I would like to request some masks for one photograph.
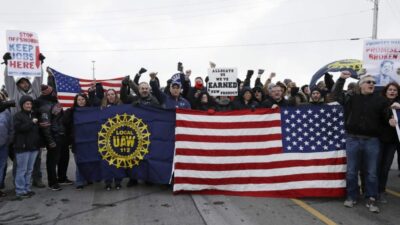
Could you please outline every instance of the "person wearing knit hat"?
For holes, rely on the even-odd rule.
[[[26,95],[31,96],[33,100],[37,99],[40,95],[41,91],[41,85],[43,82],[43,69],[40,76],[35,77],[31,80],[27,77],[18,77],[8,76],[8,60],[12,59],[12,55],[8,52],[3,55],[4,64],[6,65],[4,72],[4,81],[5,89],[7,90],[9,99],[14,101],[18,103],[20,101],[21,97]],[[45,186],[42,181],[41,162],[41,154],[39,153],[35,164],[32,176],[32,182],[34,187],[44,188]],[[16,103],[16,107],[13,107],[10,109],[12,117],[21,110],[20,105]],[[39,57],[42,64],[45,57],[40,53]],[[12,167],[17,166],[15,162]]]
[[[15,114],[14,119],[14,131],[15,129],[13,147],[15,154],[15,159],[17,163],[16,169],[15,182],[15,190],[17,199],[28,198],[35,194],[31,189],[31,177],[35,161],[39,151],[39,131],[38,120],[36,116],[32,110],[33,106],[33,98],[27,95],[21,97],[19,103],[21,107],[21,111]]]
[[[243,89],[240,93],[240,94],[233,104],[233,109],[237,110],[244,109],[254,109],[259,107],[259,104],[255,101],[254,100],[254,93],[253,93],[251,88],[246,86],[247,87],[243,87]]]
[[[48,95],[52,94],[53,90],[53,88],[51,86],[42,84],[41,87],[41,95]]]
[[[263,87],[261,86],[255,86],[252,90],[252,91],[254,94],[254,100],[258,102],[258,104],[261,104],[265,99],[265,93],[264,95]]]
[[[315,87],[311,90],[311,94],[309,102],[312,104],[317,105],[326,103],[325,102],[325,98],[324,100],[325,94],[326,92],[321,90],[317,87]]]
[[[72,182],[67,179],[66,175],[69,158],[69,152],[67,147],[66,149],[65,138],[65,128],[62,123],[63,111],[61,104],[58,101],[55,89],[50,86],[54,84],[53,77],[49,75],[49,85],[41,85],[41,95],[36,101],[39,113],[39,125],[47,149],[46,164],[48,183],[49,188],[54,191],[58,191],[61,190],[59,183],[72,184]]]

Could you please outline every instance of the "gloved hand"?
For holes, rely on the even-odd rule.
[[[8,60],[12,59],[11,54],[8,52],[4,54],[3,57],[4,62],[1,64],[3,64],[7,65],[8,61]]]
[[[45,57],[46,58],[41,52],[39,55],[39,59],[41,63],[42,65],[44,61]]]
[[[139,71],[138,74],[140,75],[148,71],[146,70],[148,69],[146,69],[142,67]]]
[[[250,80],[253,74],[254,74],[254,70],[248,70],[247,72],[246,79]]]
[[[129,74],[128,76],[124,76],[126,77],[122,80],[122,85],[127,86],[129,85],[129,81],[130,79]]]

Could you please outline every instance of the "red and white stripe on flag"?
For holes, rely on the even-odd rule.
[[[321,196],[330,197],[343,196],[345,192],[345,175],[346,167],[344,150],[334,151],[303,153],[293,152],[287,153],[283,148],[281,126],[281,117],[279,109],[259,109],[253,112],[246,110],[226,112],[217,112],[211,115],[205,112],[177,109],[176,120],[176,140],[175,144],[176,152],[174,160],[174,193],[189,192],[204,194],[218,194],[252,196],[281,197],[302,197]]]
[[[97,81],[95,82],[102,83],[104,90],[113,89],[119,94],[120,92],[121,83],[124,78],[125,77],[120,77],[116,78],[103,80],[95,80]],[[61,105],[65,108],[72,107],[74,99],[74,97],[79,93],[63,92],[58,92],[58,99]],[[92,84],[93,80],[81,79],[78,78],[80,87],[83,93],[88,93],[88,90]]]

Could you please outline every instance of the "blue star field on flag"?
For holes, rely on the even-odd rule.
[[[343,108],[339,105],[325,105],[323,106],[308,106],[292,108],[294,107],[286,107],[281,109],[282,135],[284,152],[315,152],[339,150],[345,149],[345,142],[344,117]]]

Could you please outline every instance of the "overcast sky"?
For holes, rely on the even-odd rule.
[[[206,76],[210,61],[215,62],[218,67],[238,67],[240,79],[245,76],[247,69],[265,68],[264,81],[271,71],[277,72],[277,80],[291,78],[299,84],[308,83],[312,75],[323,66],[335,60],[348,59],[362,59],[363,40],[350,41],[351,38],[370,39],[372,31],[373,2],[369,0],[178,0],[165,1],[157,0],[120,0],[108,1],[104,0],[80,1],[75,0],[61,1],[45,0],[35,1],[23,0],[2,1],[0,12],[0,37],[4,37],[0,44],[3,54],[6,50],[5,32],[10,29],[32,31],[38,33],[41,51],[47,57],[44,64],[66,74],[84,78],[92,78],[92,60],[96,61],[96,79],[109,78],[117,76],[133,75],[142,67],[158,72],[163,83],[176,72],[177,61],[183,62],[185,69],[192,69],[194,76]],[[400,0],[380,0],[378,39],[400,39]]]

